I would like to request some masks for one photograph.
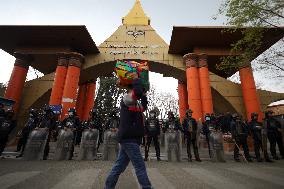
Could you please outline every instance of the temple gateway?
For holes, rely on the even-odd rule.
[[[62,105],[62,118],[66,115],[67,110],[71,107],[76,107],[78,114],[82,120],[86,120],[93,105],[96,86],[96,80],[99,76],[108,75],[113,72],[116,59],[145,60],[149,62],[150,71],[159,73],[166,77],[172,77],[178,80],[179,110],[180,118],[184,117],[186,109],[190,107],[193,111],[193,117],[198,119],[206,113],[234,112],[238,112],[249,119],[252,112],[262,113],[270,103],[284,98],[284,94],[261,90],[257,90],[255,84],[250,62],[245,66],[228,73],[216,69],[216,64],[220,63],[220,56],[231,56],[230,45],[242,37],[241,30],[231,33],[223,33],[222,30],[228,27],[210,27],[206,26],[200,27],[191,26],[173,27],[170,46],[159,36],[151,26],[150,18],[143,11],[140,1],[136,0],[135,4],[128,14],[122,18],[122,25],[107,39],[101,45],[97,46],[88,32],[86,26],[0,26],[0,48],[16,58],[13,70],[6,91],[0,91],[0,96],[17,101],[14,107],[19,120],[25,120],[28,115],[28,110],[33,107],[40,108],[45,104],[56,105]],[[283,31],[272,28],[265,33],[264,41],[260,54],[284,37]],[[43,73],[42,77],[25,82],[28,70],[30,66]],[[239,70],[241,84],[234,83],[226,79]]]

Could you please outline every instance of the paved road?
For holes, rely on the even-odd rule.
[[[155,189],[195,189],[193,188],[243,189],[248,188],[265,189],[270,188],[275,189],[280,188],[284,189],[284,160],[280,160],[273,163],[238,163],[230,159],[225,163],[213,163],[204,158],[202,162],[188,162],[184,161],[180,163],[172,163],[164,161],[157,162],[153,157],[151,161],[146,163],[149,177]],[[50,160],[46,161],[35,161],[31,162],[10,158],[0,160],[0,189],[32,189],[30,188],[40,189],[102,189],[107,175],[110,170],[113,163],[99,160],[95,161],[63,161],[59,162]],[[127,170],[120,177],[117,187],[119,189],[139,189],[133,166],[129,166]]]

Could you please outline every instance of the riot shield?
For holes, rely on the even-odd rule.
[[[181,136],[181,132],[179,131],[172,130],[168,130],[165,134],[165,153],[168,161],[181,161],[182,143]]]
[[[93,160],[96,158],[97,154],[97,147],[99,136],[99,131],[96,129],[88,129],[84,131],[83,130],[82,137],[80,147],[79,156],[79,160]]]
[[[72,130],[70,129],[63,129],[59,131],[58,137],[57,141],[56,146],[54,157],[54,160],[69,160],[72,156],[73,150],[72,150],[74,146],[74,135]]]
[[[165,134],[166,133],[162,132],[160,134],[160,145],[161,147],[165,145]]]
[[[210,149],[211,151],[211,160],[215,162],[225,162],[224,157],[224,152],[223,139],[223,135],[221,131],[215,131],[211,132],[209,139],[210,142],[209,143],[211,147]]]
[[[110,161],[115,161],[117,157],[119,150],[118,140],[117,131],[112,131],[108,130],[110,131],[106,131],[104,137],[104,141],[103,156],[103,160],[107,161],[112,160]]]
[[[196,139],[196,143],[198,147],[199,149],[201,145],[200,144],[201,133],[202,127],[202,123],[201,118],[200,118],[197,123]]]
[[[25,160],[41,160],[43,159],[44,151],[47,140],[49,133],[47,128],[37,128],[39,129],[34,129],[30,134],[28,138],[28,139],[24,153],[23,158]]]

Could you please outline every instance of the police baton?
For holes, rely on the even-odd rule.
[[[248,162],[246,158],[243,153],[242,153],[240,148],[237,144],[235,140],[234,141],[234,142],[237,147],[239,151],[239,152],[244,159],[247,164]]]

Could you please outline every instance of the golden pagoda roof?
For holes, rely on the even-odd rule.
[[[145,13],[142,7],[140,0],[136,0],[136,1],[133,7],[130,11],[126,16],[122,18],[122,21],[123,25],[150,25],[150,19]]]

